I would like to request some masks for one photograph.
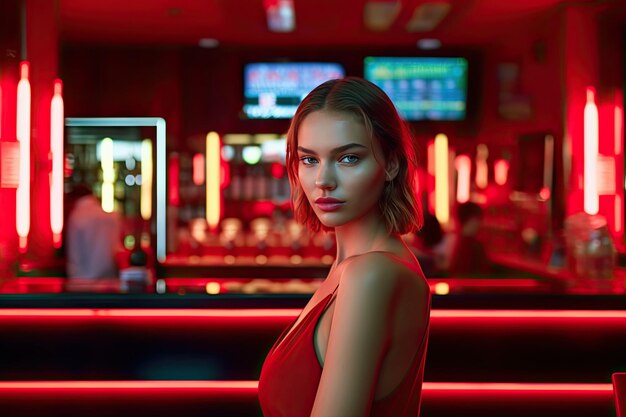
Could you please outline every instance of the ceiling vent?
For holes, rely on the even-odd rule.
[[[418,5],[415,9],[412,17],[408,22],[405,29],[409,32],[426,32],[434,30],[439,24],[448,14],[452,6],[447,2],[443,2],[428,2]]]

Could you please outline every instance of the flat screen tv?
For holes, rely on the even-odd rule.
[[[465,119],[467,115],[467,85],[468,63],[467,59],[460,57],[365,57],[364,62],[364,78],[373,82],[386,92],[394,103],[398,111],[403,118],[410,121],[431,120],[456,121]]]
[[[244,68],[244,100],[243,111],[248,119],[288,119],[292,117],[302,99],[314,88],[327,80],[345,77],[344,67],[337,63],[309,62],[277,62],[275,63],[249,63]]]

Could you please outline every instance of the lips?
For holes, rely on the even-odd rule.
[[[343,203],[343,201],[334,198],[328,197],[319,197],[321,198],[317,198],[315,201],[316,204],[330,204]]]
[[[315,204],[320,210],[329,212],[331,211],[335,211],[341,208],[344,203],[343,201],[334,198],[328,197],[320,197],[315,200]]]

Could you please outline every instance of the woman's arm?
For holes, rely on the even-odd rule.
[[[402,269],[383,254],[368,254],[351,259],[343,272],[335,306],[323,370],[311,416],[316,417],[340,416],[345,417],[362,417],[368,415],[374,395],[382,362],[389,347],[394,302],[397,297],[398,279]]]

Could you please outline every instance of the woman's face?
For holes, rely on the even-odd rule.
[[[323,225],[327,227],[337,227],[368,216],[379,216],[378,201],[385,183],[384,157],[377,140],[371,140],[363,124],[355,119],[352,115],[321,110],[311,113],[301,122],[298,132],[297,152],[299,161],[298,170],[298,179],[309,203]]]

